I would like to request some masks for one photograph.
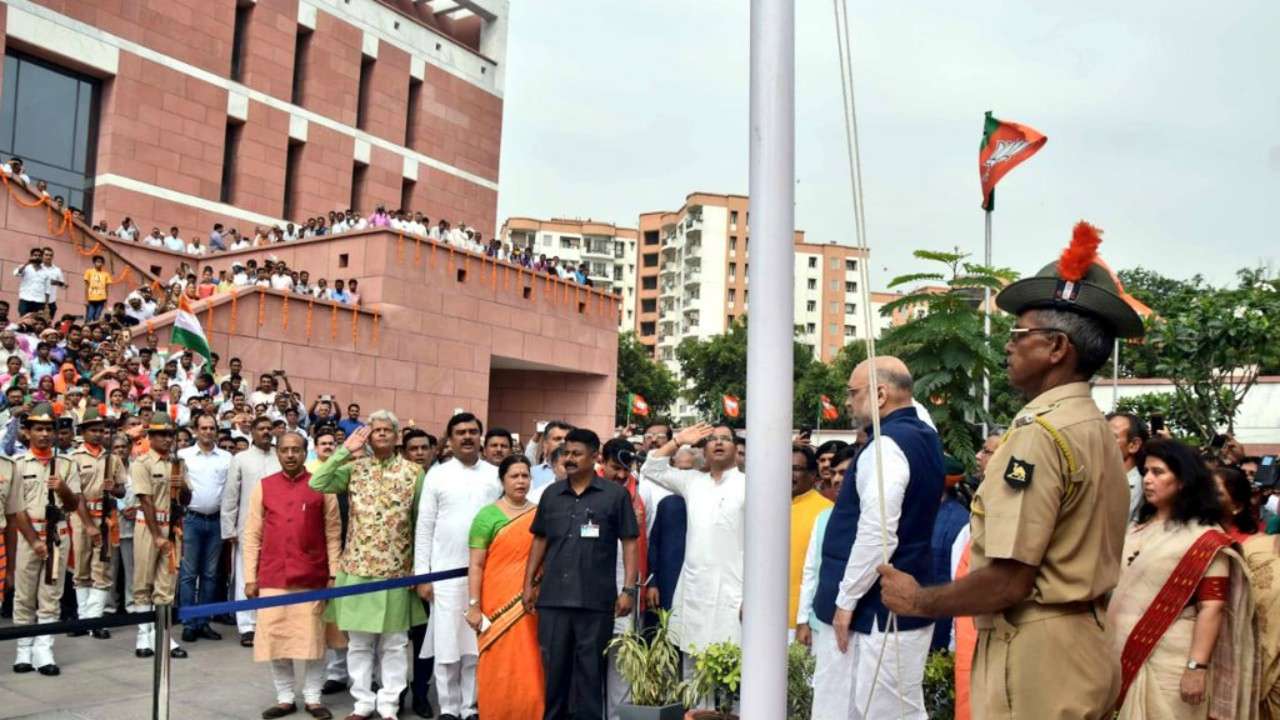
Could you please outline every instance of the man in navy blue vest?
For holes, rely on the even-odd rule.
[[[925,584],[932,581],[930,544],[932,531],[944,485],[943,451],[936,431],[920,417],[912,399],[913,379],[904,362],[894,357],[876,358],[877,391],[870,389],[871,361],[862,362],[851,374],[846,404],[851,416],[870,433],[873,413],[880,418],[880,437],[867,444],[847,472],[827,526],[813,607],[818,619],[832,624],[835,633],[814,637],[814,655],[824,670],[836,665],[845,668],[821,674],[834,680],[830,686],[815,688],[813,720],[860,718],[869,705],[868,718],[896,717],[925,720],[922,681],[932,630],[932,620],[918,617],[898,617],[896,640],[889,633],[889,612],[882,602],[876,569],[887,553],[892,563]],[[876,452],[881,452],[883,486],[877,476]]]

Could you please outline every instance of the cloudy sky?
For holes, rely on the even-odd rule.
[[[1102,254],[1116,268],[1141,265],[1176,277],[1200,273],[1224,283],[1240,265],[1280,264],[1280,57],[1273,32],[1280,26],[1280,2],[1233,0],[1220,7],[1154,1],[1042,3],[990,0],[981,4],[918,0],[909,3],[850,3],[869,236],[877,289],[897,274],[922,270],[911,250],[958,248],[981,255],[982,233],[977,158],[983,112],[1031,125],[1050,137],[1045,149],[1002,181],[994,221],[995,263],[1032,273],[1062,250],[1074,221],[1084,217],[1105,230]],[[603,2],[596,0],[513,1],[511,6],[499,215],[591,217],[632,226],[641,211],[678,208],[690,191],[747,192],[748,4],[746,0]],[[797,1],[797,225],[814,241],[853,242],[831,2]]]

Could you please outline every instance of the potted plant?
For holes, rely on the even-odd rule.
[[[808,648],[798,643],[792,643],[788,649],[787,704],[787,720],[809,720],[812,713],[813,689],[812,679],[815,668],[815,659]]]
[[[741,676],[741,648],[735,643],[726,641],[712,644],[702,651],[695,654],[695,667],[691,677],[682,684],[682,696],[686,707],[694,707],[704,701],[710,701],[715,710],[690,710],[685,716],[685,720],[737,720],[738,716],[733,711],[739,696]]]
[[[679,653],[669,639],[668,633],[669,611],[658,611],[659,624],[646,636],[632,629],[612,639],[607,651],[615,653],[619,673],[630,687],[628,701],[618,705],[619,720],[681,720],[684,707],[680,704],[681,674]]]

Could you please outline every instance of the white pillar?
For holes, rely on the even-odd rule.
[[[786,716],[786,673],[790,499],[789,485],[781,480],[790,472],[793,391],[794,135],[794,0],[752,0],[750,26],[750,195],[753,256],[748,280],[754,292],[748,326],[747,401],[747,473],[745,575],[741,709],[743,720],[775,720]]]

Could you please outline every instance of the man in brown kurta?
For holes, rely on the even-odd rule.
[[[341,548],[341,526],[337,498],[309,488],[310,473],[305,470],[307,440],[295,432],[286,432],[279,438],[276,451],[282,471],[265,477],[251,493],[243,540],[245,591],[247,598],[278,595],[329,587],[338,570]],[[264,710],[262,718],[278,718],[296,712],[294,659],[304,661],[303,701],[310,716],[325,719],[333,716],[321,703],[321,691],[324,678],[325,628],[322,600],[260,609],[258,613],[254,649],[255,661],[270,662],[278,703]]]

